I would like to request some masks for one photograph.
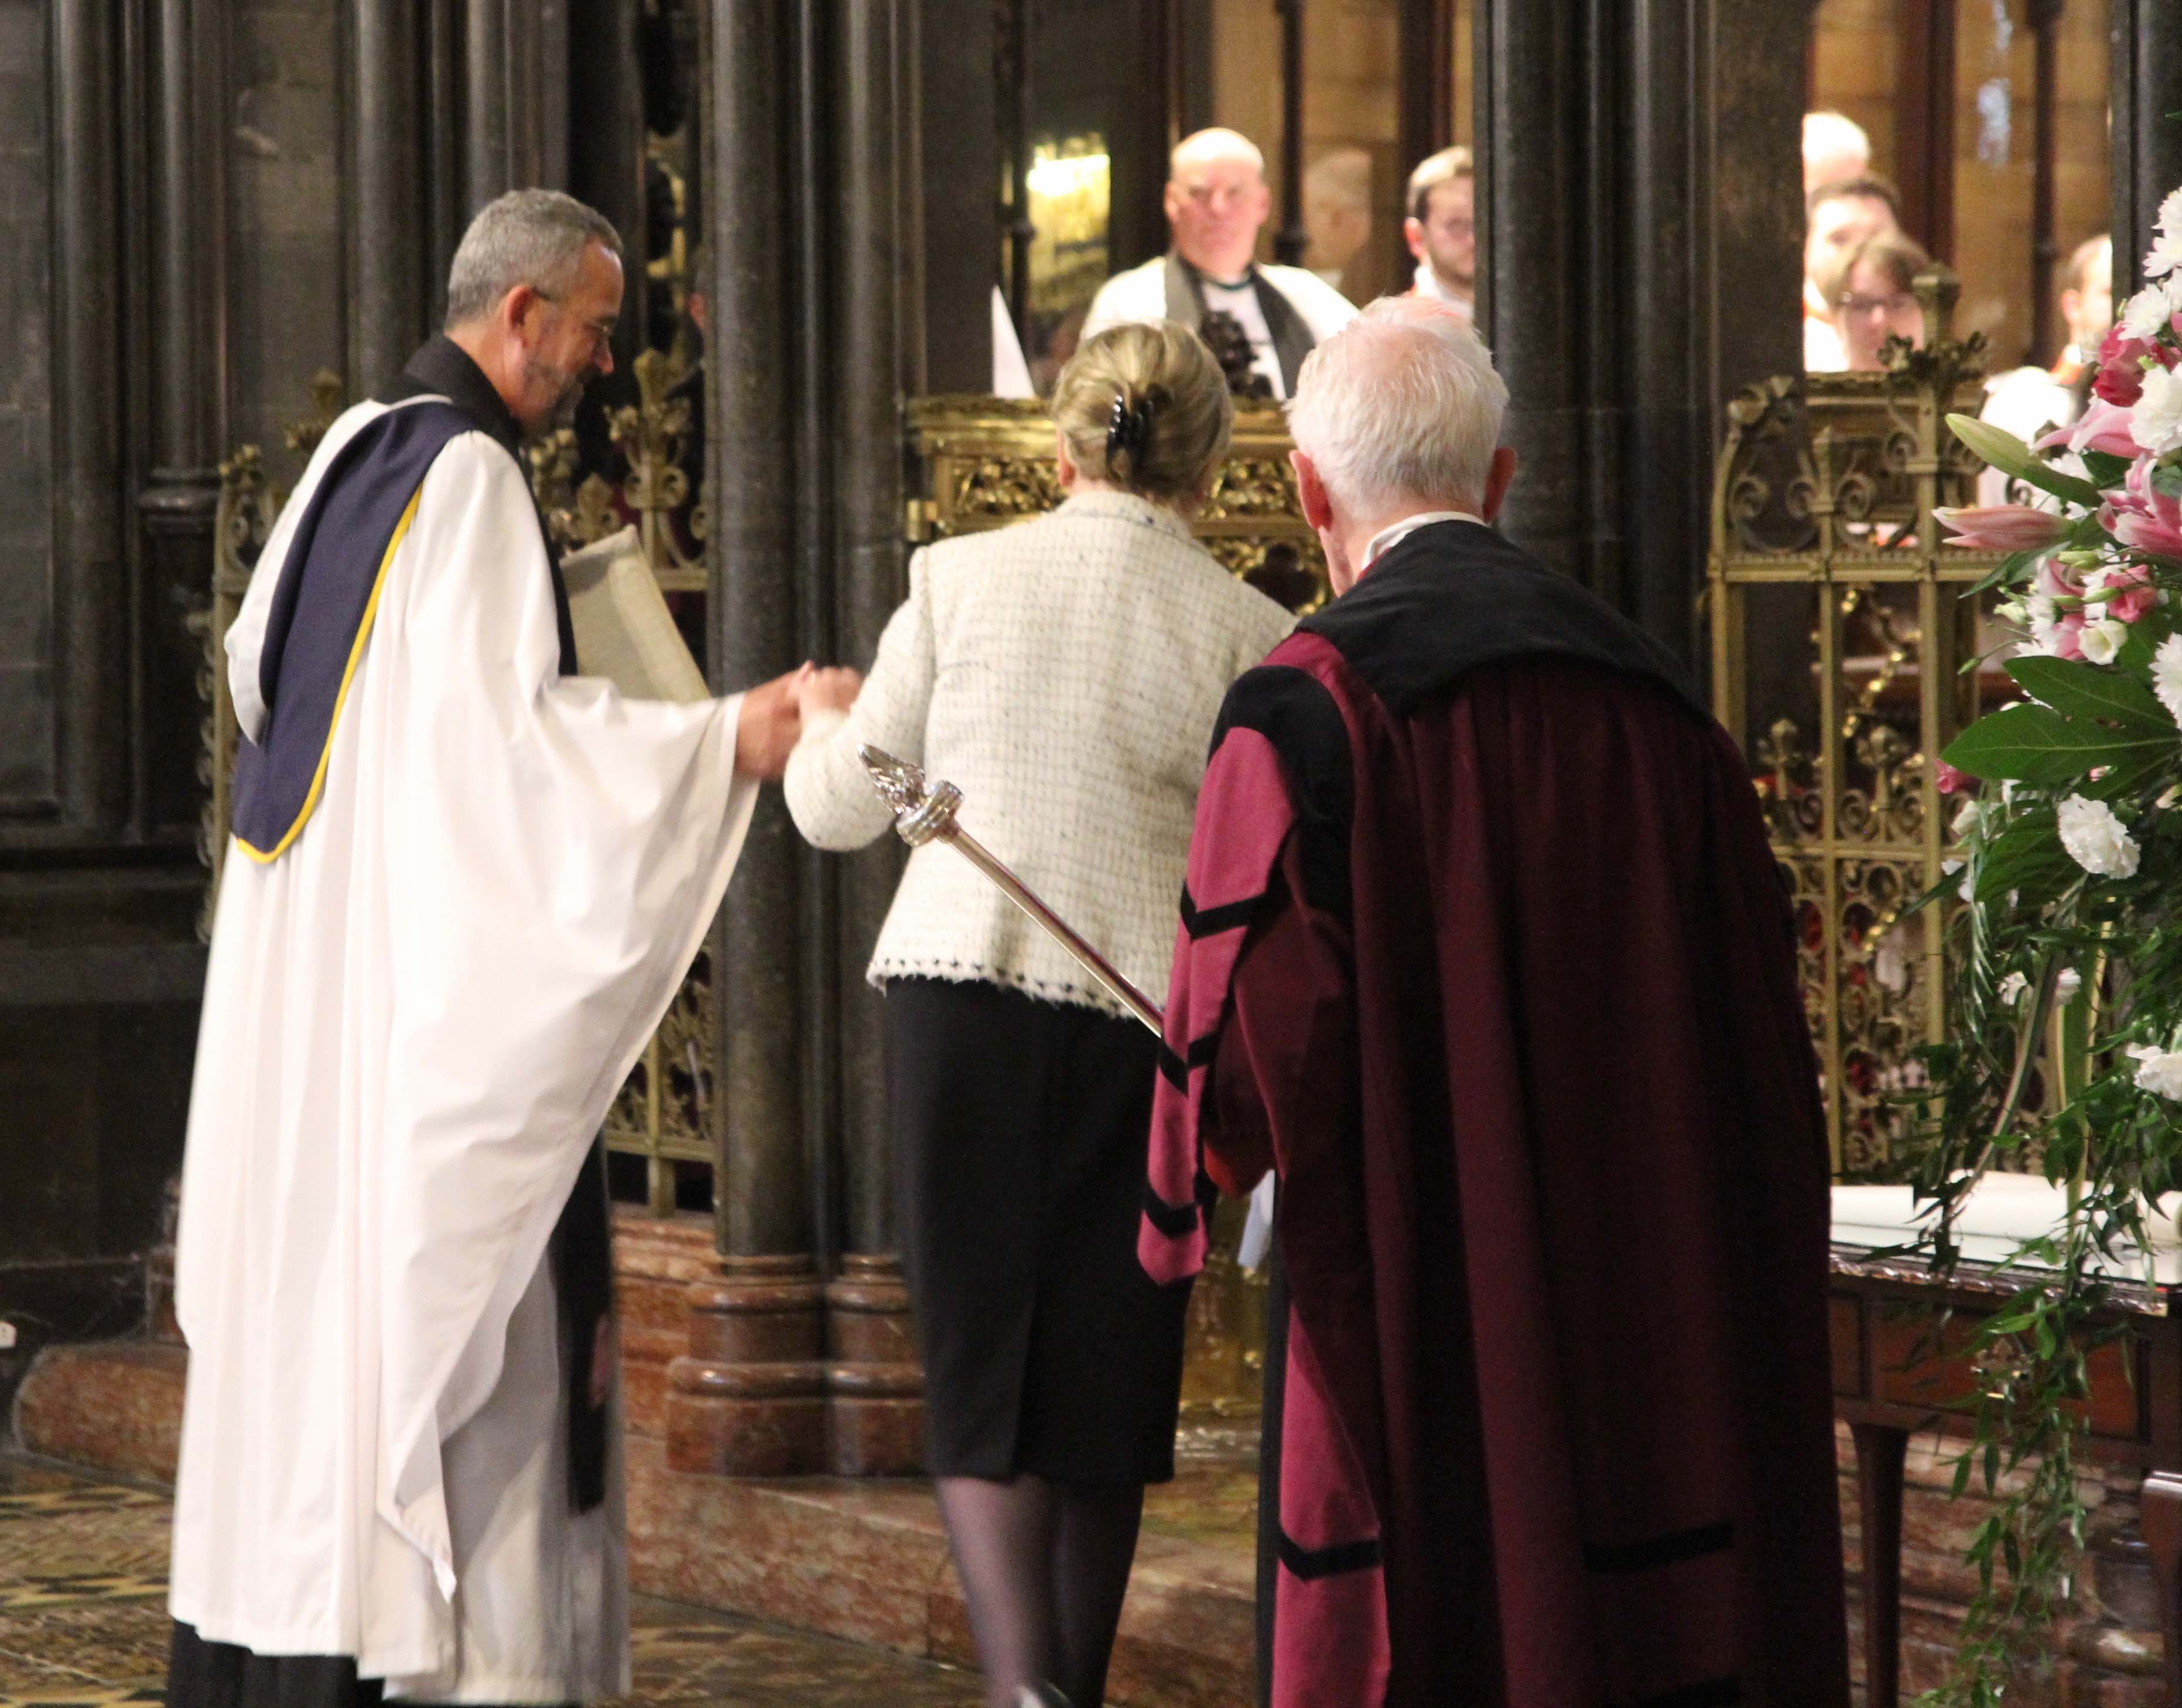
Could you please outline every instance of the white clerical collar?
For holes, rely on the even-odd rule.
[[[1382,555],[1410,534],[1429,525],[1455,520],[1487,527],[1483,519],[1471,513],[1453,510],[1438,510],[1415,513],[1378,532],[1367,544],[1362,569],[1367,569]]]
[[[1414,275],[1415,294],[1441,302],[1456,309],[1467,319],[1474,316],[1474,301],[1459,296],[1439,279],[1428,263],[1421,261],[1416,265]]]

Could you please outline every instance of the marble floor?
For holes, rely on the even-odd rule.
[[[164,1600],[169,1500],[154,1488],[91,1477],[43,1460],[0,1453],[0,1708],[162,1702],[167,1629]],[[647,1597],[635,1598],[632,1705],[714,1705],[727,1708],[971,1708],[981,1700],[975,1674],[883,1650]]]

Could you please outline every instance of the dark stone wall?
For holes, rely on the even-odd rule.
[[[57,788],[51,666],[53,638],[48,310],[51,295],[48,221],[45,8],[41,0],[0,0],[0,819],[50,812]]]
[[[321,368],[343,371],[345,317],[341,225],[338,21],[336,0],[238,0],[231,19],[232,96],[228,139],[231,211],[229,302],[232,432],[237,442],[258,444],[285,479],[292,472],[281,431],[308,412],[308,379]]]

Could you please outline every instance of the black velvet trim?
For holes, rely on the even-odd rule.
[[[1744,1700],[1738,1677],[1730,1676],[1678,1688],[1631,1704],[1630,1708],[1726,1708]]]
[[[1296,826],[1306,904],[1346,923],[1350,918],[1349,845],[1354,809],[1354,771],[1347,725],[1332,694],[1314,675],[1292,666],[1260,666],[1238,678],[1226,697],[1212,738],[1214,755],[1233,728],[1251,728],[1271,743],[1283,766]]]
[[[1351,589],[1297,626],[1332,643],[1394,716],[1404,716],[1421,700],[1452,688],[1461,677],[1484,666],[1515,659],[1561,656],[1651,677],[1708,716],[1678,661],[1659,642],[1569,576],[1555,572],[1487,527],[1450,520],[1422,527],[1390,548]]]
[[[1176,1090],[1186,1090],[1188,1073],[1210,1062],[1216,1054],[1221,1033],[1216,1031],[1191,1042],[1186,1057],[1179,1056],[1161,1040],[1158,1049],[1158,1064],[1160,1073]]]
[[[1180,897],[1179,911],[1182,926],[1193,941],[1251,924],[1267,898],[1265,891],[1239,900],[1203,909],[1197,908],[1186,884]]]
[[[1583,1549],[1586,1570],[1596,1574],[1625,1574],[1648,1570],[1726,1550],[1732,1545],[1733,1527],[1728,1520],[1629,1543],[1609,1545],[1586,1544]]]
[[[1303,1550],[1283,1529],[1279,1537],[1280,1563],[1293,1577],[1305,1582],[1378,1567],[1382,1564],[1382,1546],[1379,1539],[1374,1538],[1313,1550]]]
[[[1199,1206],[1194,1200],[1178,1206],[1167,1202],[1148,1182],[1144,1193],[1144,1211],[1145,1217],[1160,1234],[1171,1240],[1182,1239],[1193,1233],[1199,1224]]]

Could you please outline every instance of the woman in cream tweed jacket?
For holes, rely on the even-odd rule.
[[[928,1454],[994,1704],[1099,1701],[1146,1483],[1171,1477],[1185,1294],[1152,1285],[1134,1258],[1157,1041],[959,855],[935,843],[912,852],[869,969],[886,994],[889,1098],[900,1221],[926,1369]],[[797,827],[821,848],[854,848],[887,833],[891,821],[856,755],[868,741],[960,787],[964,824],[1156,1001],[1164,998],[1193,810],[1212,727],[1227,687],[1288,633],[1289,614],[1230,576],[1193,541],[1188,523],[1227,447],[1231,409],[1217,365],[1192,333],[1160,323],[1117,328],[1086,342],[1060,379],[1054,401],[1066,501],[1043,518],[920,550],[861,693],[851,672],[820,672],[803,684],[804,735],[788,766],[785,792]]]

